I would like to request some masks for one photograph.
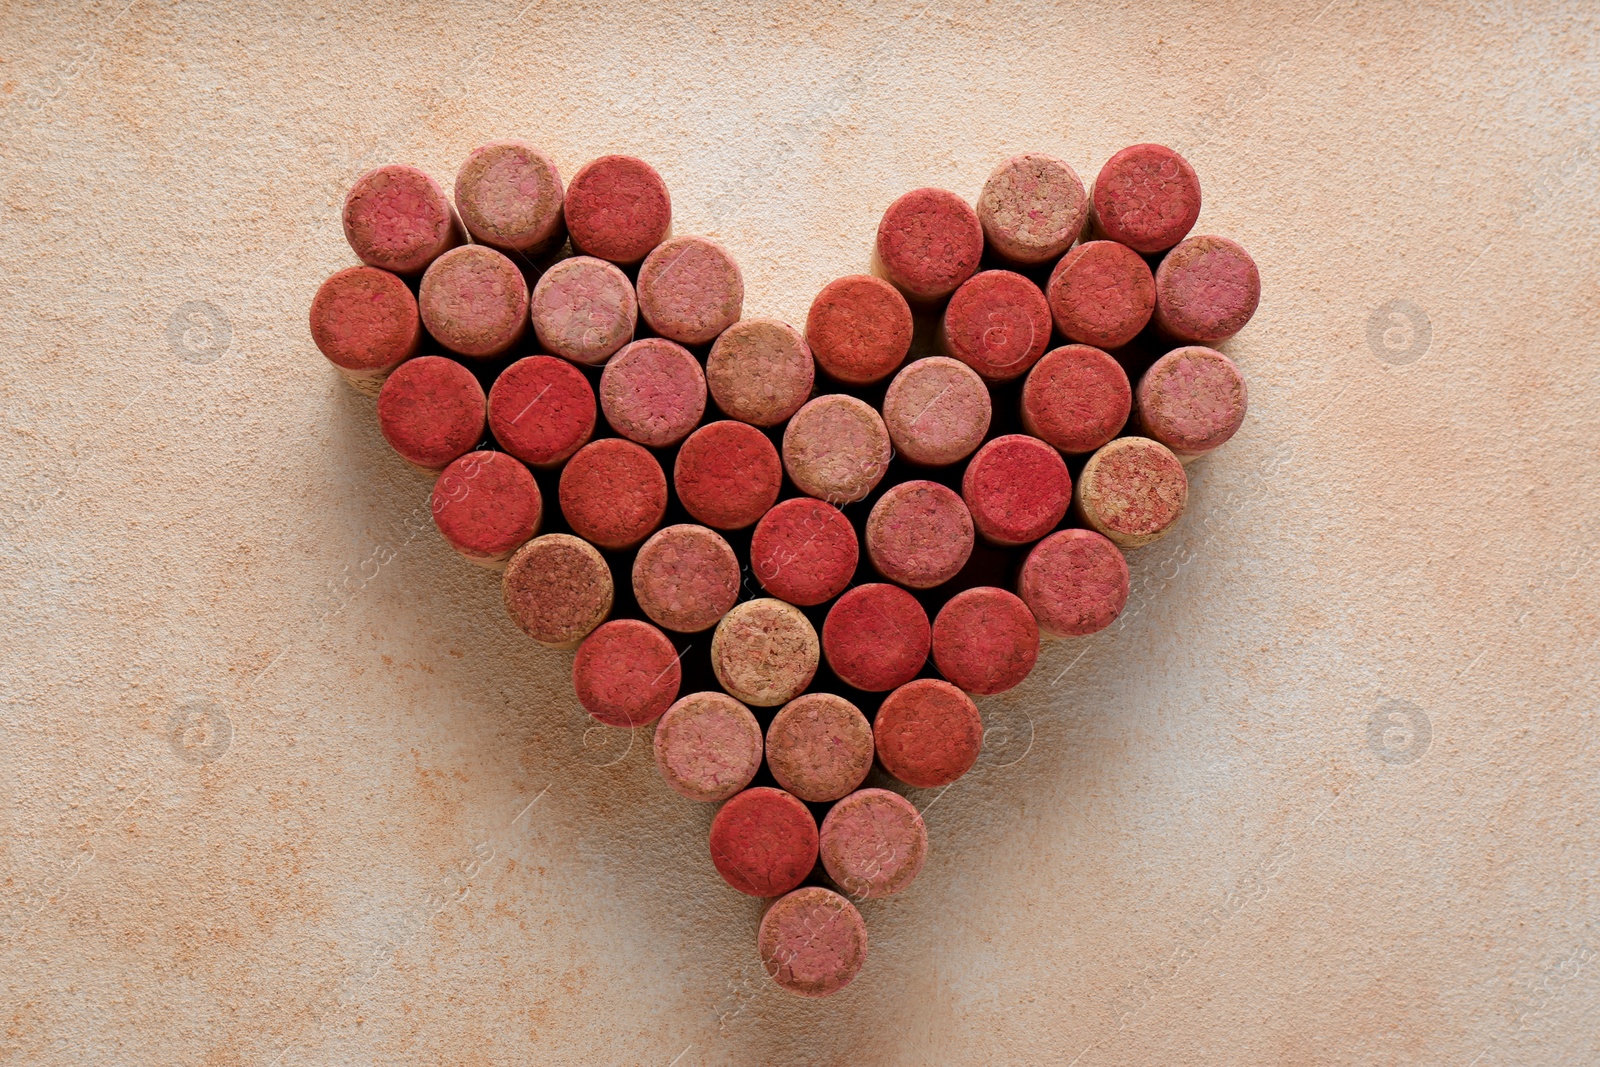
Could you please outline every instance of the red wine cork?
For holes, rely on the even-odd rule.
[[[861,500],[882,480],[893,453],[883,420],[875,409],[859,399],[841,394],[833,394],[810,400],[791,419],[785,429],[782,446],[783,466],[802,493],[841,505]]]
[[[710,350],[705,369],[709,393],[718,406],[728,417],[765,428],[781,425],[810,397],[814,381],[814,360],[805,339],[797,330],[778,320],[758,318],[738,321],[722,332]]]
[[[1225,444],[1240,427],[1247,411],[1247,392],[1242,374],[1228,356],[1207,347],[1193,346],[1172,350],[1151,366],[1141,378],[1136,395],[1140,421],[1146,435],[1167,446],[1182,461],[1188,461]]]
[[[1032,612],[1043,634],[1054,637],[1078,637],[1095,633],[1110,625],[1121,614],[1130,592],[1130,572],[1123,555],[1110,540],[1092,530],[1070,529],[1056,532],[1038,543],[1025,560],[1018,579],[1019,596]]]
[[[856,791],[833,805],[825,817],[819,833],[819,850],[822,863],[832,881],[852,897],[872,899],[894,895],[909,886],[923,867],[928,848],[927,831],[921,814],[909,800],[889,790],[872,788]]]
[[[1091,226],[1095,232],[1145,254],[1159,253],[1179,243],[1193,226],[1201,209],[1201,193],[1198,178],[1189,163],[1172,149],[1151,143],[1127,147],[1111,157],[1100,171],[1091,194]]]
[[[840,594],[850,582],[859,561],[858,541],[852,525],[836,507],[814,498],[800,497],[779,503],[760,519],[753,534],[750,552],[752,570],[764,589],[774,597],[805,608],[820,604]]]
[[[664,517],[667,504],[667,483],[659,462],[643,447],[621,438],[607,438],[587,444],[574,455],[560,473],[559,500],[563,515],[576,533],[600,547],[615,551],[633,548],[655,531]]]
[[[389,376],[379,393],[377,404],[378,423],[383,436],[404,460],[424,470],[439,471],[475,448],[484,436],[487,403],[482,389],[474,375],[460,364],[440,356],[423,356],[406,362]]]
[[[819,662],[820,650],[817,634],[803,613],[793,606],[775,599],[763,598],[741,603],[729,610],[718,623],[711,642],[711,664],[717,680],[733,697],[756,707],[775,707],[794,699],[810,684]]]
[[[1069,472],[1059,452],[1038,437],[1018,434],[1001,436],[985,444],[967,466],[962,483],[962,495],[977,531],[993,544],[1008,547],[1022,545],[1041,539],[1062,522],[1070,506],[1072,485]]]
[[[858,974],[865,961],[868,943],[866,925],[853,903],[827,888],[813,886],[797,889],[772,903],[764,915],[759,928],[758,950],[766,971],[784,990],[801,996],[817,998],[831,995],[845,988]]]
[[[547,534],[531,540],[512,556],[503,576],[503,599],[509,615],[522,630],[541,644],[558,649],[573,648],[606,619],[613,604],[613,586],[609,568],[597,550],[582,539],[564,534]]]
[[[1180,517],[1187,502],[1187,479],[1182,464],[1166,447],[1153,440],[1141,437],[1118,438],[1091,455],[1074,489],[1074,509],[1089,526],[1123,548],[1139,547],[1165,536]]]
[[[699,422],[705,410],[706,385],[703,371],[694,356],[678,344],[662,338],[646,338],[627,345],[607,362],[600,384],[600,404],[608,422],[621,436],[650,447],[666,447],[680,442]]]
[[[688,236],[669,239],[652,250],[640,267],[637,284],[640,314],[657,334],[687,345],[707,344],[740,318],[744,293],[742,274],[732,256],[718,243],[705,237]]]
[[[807,316],[806,339],[818,364],[828,374],[842,382],[858,385],[876,383],[895,371],[905,361],[913,336],[913,316],[905,298],[887,281],[868,275],[853,275],[828,283],[813,301]]]
[[[634,157],[611,155],[593,160],[578,171],[567,188],[564,209],[566,223],[576,251],[622,265],[639,262],[668,236],[671,228],[671,203],[665,183],[650,165]]]
[[[714,865],[727,883],[743,894],[760,897],[778,897],[797,887],[814,868],[818,855],[818,829],[814,818],[802,802],[784,791],[767,787],[757,787],[740,792],[720,808],[711,824],[710,849]]]
[[[685,440],[675,460],[674,481],[679,499],[692,517],[705,525],[724,530],[742,529],[758,521],[775,503],[782,483],[782,467],[777,450],[763,432],[743,422],[721,421],[702,426]]]
[[[1165,255],[1155,274],[1156,324],[1166,335],[1190,344],[1216,344],[1238,333],[1254,315],[1260,299],[1260,276],[1254,261],[1239,244],[1223,237],[1204,235],[1187,238]]]
[[[718,622],[736,602],[740,583],[740,566],[731,547],[720,535],[702,526],[684,524],[666,527],[650,537],[639,550],[632,568],[633,588],[641,609],[659,626],[677,632],[692,633],[706,630]]]
[[[536,254],[549,248],[564,235],[562,207],[564,196],[560,174],[551,158],[533,146],[516,139],[491,143],[471,151],[455,178],[455,203],[464,226],[476,241],[507,253]]]
[[[780,786],[800,799],[809,802],[831,802],[847,796],[859,786],[871,769],[874,753],[873,731],[859,708],[844,698],[828,693],[808,693],[789,702],[777,713],[766,733],[766,760]]]
[[[583,365],[600,366],[633,338],[637,323],[637,303],[633,285],[618,267],[603,260],[583,255],[560,261],[544,273],[534,287],[530,302],[530,318],[540,344],[550,353]]]
[[[671,705],[656,726],[653,745],[654,757],[659,773],[672,789],[691,800],[717,803],[735,796],[753,779],[761,764],[763,748],[762,730],[750,710],[726,694],[706,691],[687,695]]]
[[[911,594],[893,585],[875,583],[858,586],[843,594],[829,611],[822,629],[822,648],[830,666],[844,683],[871,693],[892,690],[914,678],[926,662],[930,650],[931,630],[925,610]]]
[[[1087,242],[1065,254],[1053,270],[1045,292],[1054,324],[1068,340],[1104,349],[1119,348],[1132,342],[1149,322],[1156,305],[1156,284],[1149,266],[1139,254],[1118,242],[1104,240]]]
[[[342,214],[345,237],[362,263],[409,277],[420,275],[436,258],[462,242],[463,236],[443,190],[432,178],[413,166],[391,164],[366,172],[355,181],[345,200]]]
[[[974,521],[961,497],[947,487],[931,481],[911,480],[891,487],[874,505],[866,522],[865,538],[868,555],[875,568],[887,579],[915,589],[930,589],[952,579],[966,563],[974,546]]]
[[[1132,403],[1132,393],[1126,372],[1114,358],[1100,349],[1074,344],[1051,350],[1035,365],[1023,387],[1021,413],[1025,429],[1068,455],[1091,452],[1113,439],[1127,423]]]
[[[517,361],[503,371],[490,389],[488,404],[489,426],[497,442],[511,454],[532,466],[543,469],[561,465],[592,437],[596,419],[596,404],[593,391],[585,376],[568,362],[549,356],[530,356]]]
[[[449,464],[435,484],[431,498],[431,510],[438,530],[451,547],[473,562],[496,569],[502,568],[511,555],[535,534],[542,518],[542,498],[537,484],[525,465],[503,452],[480,451],[469,453]]]
[[[1040,632],[1033,616],[1021,598],[995,587],[978,587],[962,591],[945,604],[934,621],[932,636],[933,659],[941,674],[954,685],[972,694],[991,695],[1008,690],[1027,678],[1037,659]]]
[[[908,785],[919,788],[939,788],[958,780],[975,764],[983,743],[983,728],[979,712],[971,698],[949,682],[939,679],[915,679],[896,689],[881,704],[873,725],[877,756],[886,771]]]
[[[486,358],[507,352],[523,335],[529,322],[528,295],[525,279],[514,263],[503,254],[483,245],[470,245],[451,250],[435,260],[423,277],[419,292],[419,307],[422,321],[434,339],[452,352],[469,357]]]
[[[990,424],[992,408],[989,392],[982,379],[971,368],[957,360],[942,356],[917,360],[901,370],[888,387],[883,403],[883,418],[894,448],[908,461],[927,466],[945,466],[967,457],[981,444]]]
[[[1087,219],[1088,199],[1082,181],[1070,165],[1059,159],[1040,153],[1025,153],[1002,162],[989,176],[977,203],[977,215],[990,247],[1004,259],[1023,265],[1041,264],[1062,255],[1080,235]]]
[[[879,224],[875,249],[878,263],[888,279],[912,300],[931,303],[950,295],[977,270],[983,251],[984,234],[975,211],[957,195],[942,189],[922,188],[904,194],[890,205]]]
[[[987,381],[1008,381],[1026,373],[1048,347],[1051,334],[1051,310],[1039,287],[1024,276],[1008,271],[992,270],[974,276],[957,290],[946,307],[941,324],[940,343],[946,352],[969,366]]]
[[[343,270],[326,279],[314,296],[310,311],[310,330],[318,349],[353,386],[369,395],[375,395],[391,371],[417,353],[422,335],[417,303],[406,284],[394,274],[364,265]]]
[[[583,640],[575,656],[572,673],[574,689],[585,710],[598,722],[617,727],[636,727],[658,720],[675,701],[681,684],[681,661],[670,640],[657,628],[641,620],[621,619],[604,623]]]

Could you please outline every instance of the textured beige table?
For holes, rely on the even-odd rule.
[[[34,1065],[280,1064],[1592,1064],[1600,1061],[1599,483],[1598,30],[1590,5],[1284,3],[1241,16],[1220,5],[812,5],[411,5],[380,12],[114,0],[0,10],[3,558],[0,1062]],[[750,312],[799,320],[821,284],[865,265],[877,216],[904,189],[937,183],[973,198],[994,162],[1022,149],[1059,153],[1089,177],[1118,146],[1155,139],[1185,150],[1205,182],[1200,230],[1235,236],[1257,256],[1267,292],[1255,322],[1228,347],[1249,376],[1253,411],[1233,445],[1195,465],[1192,510],[1170,540],[1134,554],[1135,594],[1121,623],[1094,638],[1051,646],[1027,685],[984,703],[989,745],[977,770],[943,794],[923,793],[933,853],[911,891],[865,907],[872,957],[850,990],[820,1003],[787,997],[762,976],[752,945],[759,904],[724,887],[704,852],[710,811],[668,792],[639,744],[589,730],[568,683],[570,656],[534,648],[503,617],[495,578],[454,558],[428,524],[424,483],[385,449],[369,402],[342,385],[308,342],[306,305],[319,279],[350,262],[335,208],[355,172],[411,160],[447,182],[469,147],[510,134],[545,145],[567,174],[604,151],[645,155],[670,182],[679,232],[717,235],[744,264]]]

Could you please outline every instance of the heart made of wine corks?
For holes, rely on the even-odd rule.
[[[613,154],[587,163],[566,186],[548,155],[519,140],[474,149],[455,177],[454,204],[435,180],[412,166],[384,166],[359,177],[344,203],[344,231],[361,264],[329,277],[311,301],[314,342],[354,387],[375,396],[381,432],[405,462],[436,477],[431,510],[442,537],[468,561],[501,570],[508,616],[536,642],[574,652],[573,689],[590,716],[613,729],[653,728],[654,762],[667,785],[690,800],[720,804],[710,826],[710,860],[733,890],[770,899],[756,939],[766,971],[788,991],[820,997],[848,985],[866,959],[867,929],[852,900],[893,895],[912,882],[928,855],[920,811],[895,790],[862,787],[874,765],[914,789],[948,786],[973,766],[983,742],[983,721],[972,696],[1005,692],[1033,670],[1041,638],[1081,638],[1114,622],[1129,596],[1128,551],[1166,535],[1187,504],[1186,463],[1226,443],[1244,420],[1247,390],[1237,366],[1215,347],[1245,326],[1259,302],[1259,275],[1247,252],[1223,236],[1189,236],[1202,202],[1196,172],[1172,149],[1143,143],[1114,154],[1088,192],[1067,162],[1032,152],[1000,163],[973,206],[945,189],[913,189],[889,205],[878,228],[871,271],[826,284],[802,325],[742,316],[743,278],[729,250],[706,237],[672,236],[669,190],[647,162]],[[920,318],[937,353],[909,361]]]

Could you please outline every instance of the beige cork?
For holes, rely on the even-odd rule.
[[[1133,548],[1154,542],[1164,536],[1178,520],[1187,502],[1187,480],[1182,463],[1162,444],[1144,437],[1123,437],[1111,442],[1091,455],[1074,488],[1073,509],[1086,524],[1122,548]]]
[[[839,505],[862,500],[882,480],[892,456],[891,442],[882,418],[874,408],[857,398],[841,394],[832,394],[811,400],[796,413],[785,429],[782,449],[784,466],[795,486],[808,495]]]
[[[776,599],[764,598],[743,603],[728,611],[718,624],[711,643],[711,665],[718,680],[730,694],[748,704],[764,708],[784,704],[803,692],[814,676],[820,658],[820,645],[814,628],[799,609]]]

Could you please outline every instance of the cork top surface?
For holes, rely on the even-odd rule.
[[[596,402],[594,392],[585,376],[568,362],[551,356],[529,356],[515,362],[498,375],[488,395],[488,423],[498,443],[518,459],[538,467],[554,466],[569,458],[591,438],[596,422]]]
[[[1182,465],[1169,449],[1153,440],[1141,437],[1126,437],[1115,440],[1092,455],[1081,474],[1075,495],[1083,514],[1092,527],[1124,548],[1144,545],[1164,535],[1180,517],[1188,498],[1187,478]]]
[[[485,431],[487,402],[481,386],[469,370],[453,360],[437,356],[421,356],[402,364],[384,383],[376,403],[380,431],[396,452],[409,462],[428,469],[442,470],[452,461],[472,450],[481,440]]]
[[[781,787],[806,802],[835,802],[858,788],[871,768],[874,754],[873,730],[857,706],[840,696],[818,692],[801,695],[784,705],[769,725],[766,737],[766,759],[769,767]]]
[[[605,622],[586,637],[577,649],[572,668],[572,684],[581,704],[595,720],[609,726],[624,728],[646,725],[661,717],[677,698],[682,676],[680,658],[669,638],[657,628],[641,620],[619,619]]]
[[[978,708],[963,691],[944,679],[918,678],[895,689],[881,704],[873,725],[877,756],[887,772],[906,784],[918,788],[940,788],[957,780],[974,765],[982,747],[983,726]]]
[[[800,497],[781,502],[765,514],[757,524],[751,542],[751,569],[762,586],[776,598],[804,607],[821,604],[844,591],[855,571],[859,560],[859,542],[852,524],[836,507],[811,497]]]
[[[863,401],[847,395],[833,394],[808,401],[788,423],[783,434],[782,456],[785,469],[796,486],[806,494],[841,506],[866,497],[885,475],[892,453],[889,436],[879,412]]]
[[[1026,153],[1006,159],[991,172],[978,199],[976,213],[990,246],[1003,258],[1022,265],[1042,264],[1063,254],[1081,234],[1088,215],[1088,200],[1082,180],[1068,162],[1043,153]]]
[[[997,545],[1012,546],[1026,544],[1045,536],[1063,520],[1070,505],[1072,486],[1069,472],[1059,452],[1044,441],[1028,435],[1014,434],[998,437],[983,446],[963,473],[962,494],[978,532]]]
[[[319,288],[310,307],[310,331],[318,349],[333,363],[346,370],[369,371],[392,367],[415,353],[420,341],[420,320],[416,301],[403,280],[390,272],[363,265],[342,270],[328,278]]]
[[[992,270],[973,276],[955,292],[945,310],[940,336],[949,354],[963,362],[988,381],[1009,381],[1027,372],[1047,349],[1051,334],[1051,310],[1043,292],[1029,279],[1012,271]]]
[[[1019,572],[1018,594],[1033,613],[1042,632],[1053,637],[1078,637],[1096,633],[1114,621],[1124,608],[1130,592],[1130,572],[1124,556],[1112,541],[1092,530],[1072,529],[1053,532],[1032,549]]]
[[[889,279],[915,301],[933,301],[947,296],[976,272],[983,252],[983,231],[973,207],[954,193],[938,188],[919,188],[903,194],[888,207],[879,223],[876,242],[876,254]]]
[[[1194,169],[1178,152],[1158,144],[1139,144],[1119,150],[1106,162],[1095,181],[1091,197],[1094,220],[1104,235],[1141,253],[1152,254],[1166,250],[1181,241],[1195,223],[1201,207],[1200,183]]]
[[[870,583],[854,587],[842,595],[827,612],[822,632],[822,646],[830,666],[845,683],[866,691],[888,691],[913,679],[927,661],[932,631],[924,607],[906,590],[886,583]]]
[[[966,563],[974,546],[974,520],[961,496],[942,484],[924,480],[910,480],[893,486],[876,501],[867,519],[865,540],[870,560],[880,573],[890,580],[915,589],[930,589],[952,579]]]
[[[677,632],[694,633],[711,628],[735,603],[739,592],[740,566],[732,549],[720,535],[702,526],[683,524],[666,527],[652,535],[637,552],[632,571],[633,590],[642,610],[658,625]]]
[[[749,704],[760,707],[778,706],[796,698],[810,683],[819,663],[820,647],[817,634],[805,615],[793,606],[771,597],[740,603],[727,612],[718,623],[711,642],[711,664],[717,679],[729,693]]]
[[[1140,419],[1146,433],[1180,456],[1202,454],[1227,442],[1241,426],[1247,410],[1247,389],[1243,375],[1228,357],[1208,347],[1190,346],[1170,351],[1149,368],[1141,378],[1137,394]]]
[[[716,404],[728,417],[764,428],[776,426],[788,419],[810,397],[814,380],[814,363],[810,349],[800,331],[775,318],[748,318],[732,324],[718,336],[708,355],[705,370],[709,392]]]
[[[1055,325],[1068,340],[1105,349],[1117,348],[1131,343],[1149,322],[1156,305],[1156,284],[1149,265],[1138,253],[1116,241],[1087,241],[1064,256],[1052,272],[1045,291]]]
[[[719,802],[737,795],[757,773],[762,759],[763,741],[760,726],[748,708],[726,693],[706,691],[686,695],[670,706],[654,729],[653,752],[658,770],[668,785],[683,796],[702,802]]]
[[[761,430],[742,422],[727,420],[701,426],[684,441],[675,461],[674,482],[679,499],[695,520],[717,529],[728,530],[741,529],[758,521],[775,503],[782,483],[782,467],[776,447]]]
[[[599,389],[600,404],[607,420],[616,432],[644,446],[662,448],[678,443],[699,423],[706,404],[706,385],[703,370],[693,355],[680,345],[664,338],[645,338],[627,345],[606,364]]]
[[[852,902],[827,888],[811,886],[795,890],[773,903],[761,920],[758,937],[758,950],[766,973],[784,989],[801,996],[818,997],[833,995],[849,985],[862,968],[867,955],[868,937],[865,923]]]
[[[540,489],[527,467],[511,456],[501,452],[479,451],[462,456],[447,466],[434,486],[430,504],[436,527],[450,544],[471,557],[498,558],[528,540],[538,528],[543,514]]]
[[[534,286],[530,302],[530,318],[540,344],[553,354],[580,364],[600,366],[633,337],[637,323],[637,303],[634,287],[625,274],[613,264],[590,256],[574,256],[550,267]]]
[[[818,829],[815,819],[801,801],[784,791],[768,787],[756,787],[743,791],[725,803],[713,819],[710,834],[710,850],[714,865],[730,886],[745,894],[760,897],[778,897],[795,888],[812,870],[818,858]]]
[[[819,851],[825,869],[836,884],[853,897],[871,899],[894,895],[910,885],[922,868],[928,849],[927,831],[921,813],[909,800],[887,789],[873,788],[858,790],[833,805],[821,825]]]
[[[549,245],[562,229],[563,183],[552,159],[537,147],[515,139],[484,144],[470,152],[455,176],[455,203],[463,225],[476,241],[504,251],[535,252]]]
[[[724,246],[706,237],[686,236],[669,239],[651,251],[639,269],[637,288],[640,313],[656,333],[688,346],[709,343],[740,318],[744,295],[743,277],[737,264]]]
[[[1067,345],[1047,353],[1032,369],[1024,385],[1022,403],[1024,425],[1034,434],[1063,452],[1073,454],[1091,452],[1114,439],[1127,422],[1132,407],[1132,391],[1125,370],[1107,352],[1085,345]]]
[[[559,500],[563,514],[576,533],[603,548],[617,551],[633,547],[653,533],[664,517],[668,499],[665,474],[656,458],[640,445],[622,438],[606,438],[583,446],[562,469],[559,484]]]
[[[471,357],[490,357],[504,352],[522,336],[528,322],[528,291],[521,270],[502,253],[483,245],[465,245],[444,253],[429,266],[423,277],[418,299],[421,318],[434,339],[454,353]]]
[[[966,458],[981,444],[988,431],[992,414],[991,394],[978,374],[964,363],[948,357],[928,357],[909,364],[896,375],[885,395],[881,414],[895,450],[911,462],[929,466],[945,466]]]
[[[1184,239],[1163,258],[1155,276],[1158,326],[1168,334],[1190,343],[1215,344],[1233,336],[1249,322],[1258,307],[1261,287],[1259,271],[1252,257],[1236,242],[1219,236],[1199,235]]]
[[[946,680],[969,693],[985,695],[998,694],[1021,683],[1032,669],[1039,652],[1039,627],[1022,599],[1007,591],[992,587],[978,587],[962,591],[945,604],[934,620],[932,645],[935,664]]]
[[[510,561],[501,580],[504,604],[512,620],[534,640],[557,649],[573,647],[592,631],[609,615],[613,599],[613,585],[609,567],[596,549],[580,538],[558,533],[539,536],[520,548]]]
[[[352,184],[343,205],[343,228],[351,248],[365,264],[410,276],[422,271],[454,242],[454,218],[442,188],[428,175],[412,165],[391,164],[364,173]]]
[[[879,381],[895,371],[905,359],[913,338],[914,319],[907,301],[892,284],[870,275],[854,275],[830,281],[812,302],[807,316],[806,336],[816,360],[823,370],[839,381],[860,385]]]
[[[667,187],[655,169],[635,156],[605,155],[584,165],[574,176],[565,193],[565,218],[575,249],[585,254],[623,265],[637,263],[666,238],[671,229],[672,209]]]

